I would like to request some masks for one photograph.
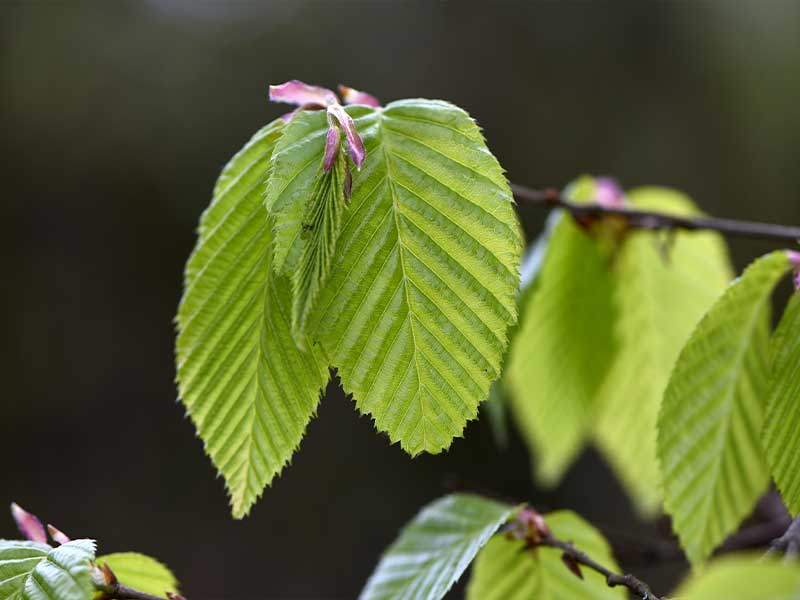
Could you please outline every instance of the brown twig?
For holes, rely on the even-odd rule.
[[[164,597],[156,596],[120,584],[116,584],[115,589],[108,593],[108,598],[115,600],[164,600]]]
[[[707,230],[716,231],[728,236],[769,240],[796,244],[800,238],[800,227],[725,219],[705,216],[685,217],[624,207],[615,207],[597,204],[581,204],[570,201],[556,189],[536,190],[512,183],[514,197],[519,205],[540,205],[565,209],[578,221],[586,221],[608,216],[622,217],[630,227],[653,230]]]
[[[783,534],[772,542],[766,555],[773,555],[779,552],[784,552],[786,560],[794,560],[800,557],[800,516],[797,516],[791,523]]]

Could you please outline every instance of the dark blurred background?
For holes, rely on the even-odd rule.
[[[242,523],[231,520],[224,491],[177,399],[173,378],[173,316],[180,296],[183,264],[194,243],[194,229],[220,168],[256,129],[287,109],[267,104],[267,85],[294,78],[331,87],[342,81],[386,100],[415,96],[450,99],[475,115],[512,181],[533,186],[562,185],[579,173],[614,174],[624,185],[663,184],[685,190],[712,214],[748,219],[800,224],[800,2],[620,3],[181,2],[151,0],[136,2],[0,2],[0,115],[3,230],[0,449],[0,505],[16,500],[74,536],[96,536],[104,552],[134,549],[158,556],[176,570],[190,599],[354,598],[386,545],[419,507],[456,484],[547,507],[572,507],[603,528],[629,566],[664,591],[686,567],[680,560],[651,566],[631,549],[639,538],[658,537],[655,527],[639,523],[609,471],[592,451],[586,454],[559,489],[545,493],[531,485],[526,451],[516,436],[506,451],[496,449],[486,419],[473,422],[447,454],[410,459],[358,414],[333,382],[291,466]],[[737,241],[731,245],[737,268],[771,245]],[[531,207],[522,214],[529,237],[536,235],[546,215]],[[0,538],[16,535],[10,519],[0,518]]]

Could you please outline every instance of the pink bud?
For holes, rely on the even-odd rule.
[[[69,537],[52,525],[48,523],[47,530],[51,537],[57,544],[62,545],[67,543],[71,541]]]
[[[293,80],[279,85],[271,85],[269,89],[269,96],[271,101],[281,103],[286,103],[301,106],[320,108],[339,102],[336,96],[331,90],[316,86],[309,85],[297,80]]]
[[[618,184],[614,179],[606,177],[599,177],[595,179],[595,188],[594,199],[596,203],[608,208],[621,207],[624,203],[624,193]]]
[[[26,511],[15,503],[11,503],[11,507],[12,515],[20,531],[28,540],[45,544],[47,543],[47,535],[44,527],[39,519],[34,515]]]
[[[340,132],[338,127],[333,123],[328,129],[324,154],[323,167],[325,172],[329,172],[331,169],[338,155],[340,143]]]
[[[340,94],[343,99],[345,104],[360,104],[378,108],[381,106],[379,100],[370,94],[340,84],[338,88]]]
[[[352,118],[339,104],[328,105],[328,116],[329,124],[333,127],[332,118],[335,118],[339,123],[344,131],[348,146],[348,150],[351,157],[359,171],[365,160],[366,152],[363,143]]]
[[[790,263],[794,269],[794,286],[796,290],[800,290],[800,252],[788,250],[786,252]]]

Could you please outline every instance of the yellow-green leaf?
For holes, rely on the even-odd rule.
[[[120,583],[137,590],[154,595],[163,596],[168,592],[175,593],[179,592],[177,580],[170,570],[164,565],[155,559],[140,553],[126,552],[124,553],[114,553],[98,557],[95,562],[99,565],[106,564],[110,567]]]

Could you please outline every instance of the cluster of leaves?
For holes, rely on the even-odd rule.
[[[796,252],[776,251],[757,260],[733,283],[724,240],[717,233],[676,232],[666,241],[660,233],[647,231],[623,232],[615,219],[586,224],[562,214],[548,231],[544,251],[536,255],[537,271],[521,302],[521,325],[515,336],[502,383],[520,428],[532,451],[538,481],[544,485],[557,483],[586,441],[594,440],[646,516],[655,513],[663,502],[691,562],[701,563],[747,516],[773,476],[792,512],[800,512],[800,475],[796,467],[800,410],[796,401],[800,393],[800,294],[794,294],[770,343],[770,308],[773,289],[798,263]],[[616,199],[631,206],[679,216],[697,214],[697,209],[683,194],[660,188],[640,188]],[[607,181],[581,178],[568,191],[577,203],[607,197]]]
[[[465,596],[470,600],[571,600],[578,598],[593,600],[624,600],[628,593],[621,587],[610,588],[600,573],[580,568],[559,549],[536,543],[536,537],[524,533],[531,527],[525,506],[512,506],[474,495],[456,494],[439,499],[423,509],[406,527],[384,555],[360,596],[360,600],[440,600],[474,561]],[[800,570],[793,566],[769,560],[758,561],[748,554],[726,556],[692,575],[676,590],[674,597],[684,600],[751,600],[795,598],[800,591]],[[567,511],[557,511],[544,516],[543,523],[536,526],[556,538],[568,540],[610,571],[619,572],[610,547],[600,532],[574,513]]]
[[[272,88],[272,99],[297,103],[304,108],[264,126],[224,168],[199,227],[197,245],[185,269],[185,292],[178,312],[177,373],[180,394],[214,464],[225,479],[235,517],[245,516],[266,485],[282,470],[299,443],[334,367],[359,411],[371,415],[377,427],[412,455],[446,449],[476,412],[500,373],[510,327],[516,320],[516,297],[522,243],[511,192],[498,162],[488,150],[476,124],[463,110],[444,101],[401,100],[382,107],[372,98],[345,88],[345,99],[360,102],[343,108],[332,91],[291,82]],[[345,129],[348,155],[340,148],[339,127]]]
[[[119,585],[147,594],[164,595],[171,600],[185,600],[179,595],[177,580],[167,567],[151,557],[130,552],[96,556],[96,542],[90,539],[71,540],[59,530],[48,524],[46,530],[38,518],[14,504],[12,514],[26,540],[0,540],[0,600],[95,600],[114,597]]]

